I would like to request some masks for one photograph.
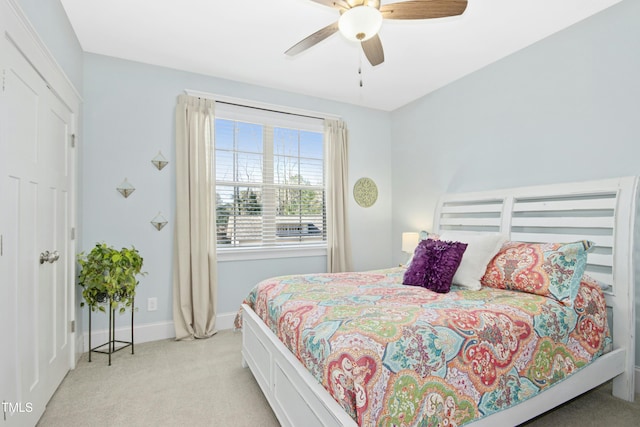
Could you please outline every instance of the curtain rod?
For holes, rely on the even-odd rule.
[[[330,119],[341,119],[341,117],[337,115],[314,111],[287,107],[244,99],[193,90],[186,89],[185,92],[188,95],[206,99],[210,99],[218,103],[249,108],[271,112],[286,114],[309,118],[321,120]]]
[[[290,115],[301,117],[323,120],[326,118],[320,117],[303,114],[290,112],[261,107],[259,107],[231,102],[214,100],[217,104],[218,103],[246,108],[249,108],[264,111]]]

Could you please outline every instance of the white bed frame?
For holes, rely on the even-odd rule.
[[[634,251],[636,208],[638,177],[625,178],[469,193],[447,194],[441,197],[436,210],[434,232],[445,230],[500,232],[510,233],[510,240],[533,242],[561,242],[587,239],[595,242],[595,249],[589,254],[587,272],[606,286],[607,304],[610,308],[610,325],[613,337],[613,350],[572,376],[538,395],[511,408],[481,419],[469,425],[478,426],[513,426],[543,413],[613,378],[613,396],[629,401],[634,401],[634,354],[635,342]],[[354,421],[277,338],[246,304],[243,308],[243,366],[250,368],[282,426],[357,426]]]

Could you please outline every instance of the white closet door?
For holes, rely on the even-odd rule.
[[[3,87],[0,96],[1,131],[0,196],[0,233],[2,237],[2,254],[0,262],[3,295],[7,298],[2,304],[2,322],[6,338],[0,357],[3,400],[10,403],[3,405],[6,418],[5,425],[33,426],[44,411],[46,404],[68,371],[71,358],[70,352],[69,293],[73,288],[73,274],[69,257],[74,257],[71,249],[69,225],[71,221],[70,133],[71,113],[50,89],[42,78],[10,42],[2,40]]]

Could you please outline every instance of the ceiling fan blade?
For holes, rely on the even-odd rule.
[[[345,0],[310,0],[315,2],[335,9],[344,10],[350,9],[351,7],[347,1]]]
[[[380,11],[385,19],[425,19],[446,17],[460,15],[466,10],[467,4],[467,0],[412,0],[401,2],[388,4],[380,6]]]
[[[362,48],[367,58],[373,67],[384,62],[384,53],[382,45],[379,37],[376,33],[376,35],[369,39],[365,41],[361,42]]]
[[[299,42],[287,50],[285,54],[292,56],[297,54],[317,44],[338,31],[338,22],[335,22],[323,28],[312,34]]]

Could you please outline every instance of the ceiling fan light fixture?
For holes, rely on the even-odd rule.
[[[382,24],[383,17],[378,9],[367,5],[361,5],[350,9],[344,12],[339,19],[338,25],[340,31],[347,39],[358,42],[366,41],[377,34]]]

